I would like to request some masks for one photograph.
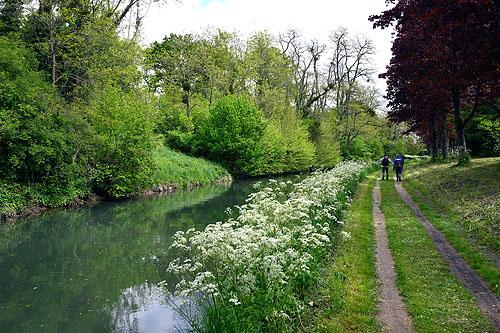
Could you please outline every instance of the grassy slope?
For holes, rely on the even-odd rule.
[[[404,186],[432,224],[445,235],[447,239],[488,284],[493,291],[500,296],[500,271],[496,266],[494,261],[483,253],[484,249],[476,244],[481,244],[492,252],[499,255],[499,227],[500,213],[498,209],[500,205],[500,158],[474,160],[469,167],[459,168],[444,164],[425,164],[417,166],[413,169],[408,168],[408,172]]]
[[[313,315],[313,322],[307,330],[311,332],[379,332],[379,326],[376,318],[377,310],[377,279],[374,261],[374,230],[372,214],[372,191],[374,184],[373,177],[360,185],[350,208],[345,230],[350,233],[351,237],[341,242],[338,246],[331,264],[327,268],[320,289],[314,297],[315,301],[319,306]]]
[[[399,289],[405,301],[408,310],[413,319],[414,326],[418,332],[494,332],[479,311],[472,296],[453,276],[421,224],[417,221],[412,211],[399,196],[392,182],[381,182],[382,202],[381,207],[386,217],[390,248],[394,257]]]
[[[225,169],[214,163],[198,158],[191,157],[164,147],[154,152],[154,160],[157,167],[152,175],[151,186],[162,185],[175,185],[180,188],[196,185],[204,185],[215,183],[220,180],[229,180],[231,176]],[[23,211],[31,207],[43,206],[46,207],[59,207],[71,204],[77,200],[90,194],[86,191],[61,185],[61,189],[47,187],[42,184],[34,186],[24,186],[20,184],[7,183],[0,180],[0,215],[12,215]]]
[[[230,175],[226,169],[212,162],[199,158],[191,157],[181,153],[171,150],[165,146],[154,153],[154,158],[157,165],[157,169],[154,173],[153,178],[153,184],[174,184],[180,187],[186,187],[190,185],[205,185],[216,182],[223,179],[230,179]]]
[[[409,169],[408,178],[408,185],[412,188],[417,189],[439,206],[440,210],[444,210],[459,217],[453,222],[459,224],[473,236],[481,244],[487,246],[491,249],[500,252],[500,226],[498,222],[500,218],[500,178],[500,158],[486,158],[473,160],[470,166],[464,168],[460,167],[455,167],[451,164],[423,164],[413,170]]]

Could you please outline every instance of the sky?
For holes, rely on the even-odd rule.
[[[208,29],[219,28],[231,32],[239,32],[244,38],[257,31],[267,31],[274,35],[292,28],[301,32],[305,38],[316,39],[326,43],[331,32],[340,26],[345,27],[352,33],[364,35],[372,40],[376,48],[376,54],[373,59],[374,67],[376,71],[374,78],[376,86],[385,94],[385,81],[377,78],[378,74],[384,72],[391,56],[391,30],[372,29],[372,24],[367,20],[370,15],[379,13],[386,8],[384,0],[209,0],[168,0],[167,4],[155,4],[151,6],[144,21],[143,35],[145,44],[162,40],[164,36],[173,33],[199,33]]]

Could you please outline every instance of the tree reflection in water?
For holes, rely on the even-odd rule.
[[[164,289],[152,284],[145,283],[143,284],[128,288],[123,291],[118,301],[110,310],[112,323],[111,328],[113,332],[134,333],[142,332],[155,333],[175,333],[189,330],[189,325],[174,309],[169,303],[174,302],[176,306],[180,306],[181,302],[167,295]]]
[[[165,274],[165,266],[171,258],[168,250],[173,233],[191,228],[201,230],[208,224],[224,219],[226,207],[242,204],[256,181],[237,181],[229,187],[217,186],[182,192],[161,198],[137,199],[120,202],[108,202],[75,210],[60,210],[43,215],[37,218],[1,226],[0,233],[0,332],[131,332],[167,332],[180,318],[166,302],[164,292],[155,284],[165,279],[169,285],[174,285]]]

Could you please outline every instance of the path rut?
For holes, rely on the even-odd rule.
[[[489,289],[483,279],[479,277],[476,273],[459,254],[447,241],[442,233],[437,230],[425,217],[417,205],[413,201],[410,196],[402,186],[401,183],[395,183],[396,189],[405,202],[410,206],[418,220],[424,227],[436,246],[438,250],[448,265],[450,270],[463,284],[472,294],[476,299],[479,308],[488,320],[493,324],[496,329],[500,331],[500,301],[496,295]]]
[[[381,195],[379,182],[378,179],[372,194],[373,198],[373,217],[375,226],[376,246],[375,252],[376,264],[376,268],[381,288],[381,293],[378,306],[379,310],[378,319],[382,326],[384,332],[396,332],[401,333],[414,332],[410,317],[405,308],[402,298],[399,294],[396,285],[396,274],[394,270],[394,262],[388,244],[388,239],[385,224],[385,217],[380,208]]]

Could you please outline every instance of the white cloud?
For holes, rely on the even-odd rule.
[[[230,31],[235,31],[248,35],[256,31],[267,30],[275,35],[292,27],[299,30],[307,37],[325,41],[334,29],[343,26],[353,33],[362,34],[372,39],[377,49],[377,53],[374,59],[377,74],[383,72],[390,59],[391,36],[389,30],[372,30],[372,24],[367,20],[370,15],[380,13],[385,7],[385,0],[309,0],[305,1],[293,0],[185,0],[177,2],[171,0],[167,5],[157,6],[152,6],[146,18],[143,32],[144,42],[149,43],[156,40],[162,40],[165,35],[172,33],[195,33],[203,31],[210,27],[220,28]],[[381,90],[385,90],[385,81],[376,78],[377,85]]]

